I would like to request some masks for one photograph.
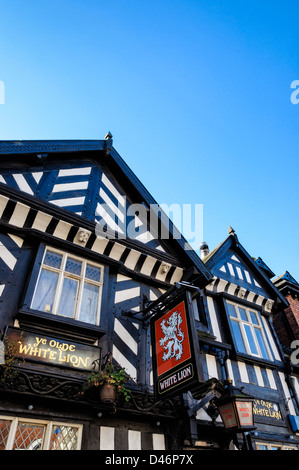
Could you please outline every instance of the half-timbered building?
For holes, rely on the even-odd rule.
[[[285,297],[288,303],[287,307],[284,311],[280,312],[280,315],[276,317],[274,323],[280,342],[285,348],[289,349],[293,341],[299,340],[299,284],[290,273],[287,271],[280,276],[276,277],[273,281],[274,284]]]
[[[156,202],[112,145],[112,136],[108,133],[105,139],[92,141],[5,141],[0,143],[0,449],[165,450],[260,448],[298,448],[299,442],[296,433],[299,412],[295,378],[290,379],[290,369],[273,328],[272,318],[288,306],[285,296],[271,280],[274,275],[261,258],[253,259],[240,244],[234,232],[210,254],[203,245],[203,259],[197,255],[160,210]],[[255,430],[236,438],[224,428],[216,406],[228,379],[254,397]],[[116,404],[102,403],[95,389],[83,393],[87,378],[93,370],[103,369],[109,361],[125,369],[129,377],[129,402],[120,397]]]
[[[273,324],[279,340],[282,346],[285,357],[288,372],[287,376],[288,384],[292,393],[293,398],[299,408],[299,284],[295,278],[287,271],[283,275],[273,278],[273,283],[286,299],[288,304],[287,308],[280,312],[274,318]],[[299,434],[299,416],[290,416],[290,422],[293,432]]]
[[[157,449],[172,449],[181,447],[182,398],[157,402],[153,397],[153,383],[149,321],[151,303],[167,298],[186,283],[202,289],[213,277],[193,250],[184,248],[186,241],[181,237],[173,236],[173,227],[157,214],[157,233],[153,233],[148,218],[151,206],[156,206],[156,202],[113,147],[110,133],[105,139],[96,141],[5,141],[0,143],[0,327],[2,335],[2,351],[0,393],[0,449]],[[117,407],[101,403],[96,395],[81,392],[89,372],[104,365],[108,358],[125,369],[129,376],[130,401],[117,402]],[[162,224],[170,236],[158,236]]]
[[[221,383],[231,380],[234,386],[254,398],[253,411],[255,429],[241,435],[230,442],[226,441],[228,435],[223,429],[221,420],[214,405],[217,390],[213,389],[201,400],[194,400],[193,395],[189,396],[189,415],[193,417],[193,441],[203,445],[209,444],[210,448],[236,448],[258,450],[291,449],[298,450],[299,443],[294,422],[298,422],[298,399],[290,380],[290,370],[273,325],[273,318],[289,306],[284,296],[271,281],[274,274],[261,258],[254,259],[241,244],[234,230],[229,226],[229,236],[210,253],[207,244],[202,245],[202,258],[205,265],[213,275],[213,281],[205,287],[203,299],[205,306],[205,315],[198,318],[197,326],[201,352],[201,359],[205,380],[218,379]]]

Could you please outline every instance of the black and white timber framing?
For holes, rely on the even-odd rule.
[[[163,450],[206,448],[229,448],[232,439],[227,435],[212,403],[218,392],[215,383],[221,383],[229,376],[237,387],[241,387],[264,403],[276,407],[280,411],[279,418],[270,418],[261,412],[256,417],[258,435],[248,436],[248,443],[254,448],[264,444],[298,448],[298,438],[289,426],[289,416],[298,416],[299,376],[296,368],[287,368],[284,353],[276,337],[271,318],[276,312],[288,306],[286,300],[271,281],[272,273],[260,258],[255,261],[241,245],[234,233],[202,260],[192,249],[186,249],[186,239],[174,237],[175,229],[168,220],[168,239],[152,232],[149,222],[150,207],[157,203],[113,147],[111,135],[103,140],[74,141],[1,141],[0,147],[0,329],[3,334],[9,326],[34,333],[101,348],[101,358],[112,352],[113,361],[125,368],[133,379],[130,383],[132,401],[120,405],[116,413],[107,405],[101,405],[92,395],[89,399],[79,394],[87,374],[57,366],[28,361],[19,366],[19,375],[12,384],[0,384],[0,422],[6,426],[11,423],[16,427],[21,422],[47,423],[47,430],[53,421],[76,428],[78,435],[78,448],[101,450]],[[200,364],[198,388],[174,399],[158,403],[154,402],[150,331],[142,313],[155,301],[177,283],[194,284],[200,293],[193,298]],[[103,268],[103,286],[99,322],[93,325],[31,309],[31,303],[46,246],[97,264]],[[225,306],[226,300],[259,312],[269,354],[268,359],[239,352]],[[142,204],[146,209],[146,219],[130,211],[131,204]],[[134,237],[126,236],[129,223],[140,229]],[[13,446],[11,432],[7,446]],[[102,232],[96,231],[100,222]]]
[[[177,282],[195,280],[201,289],[212,277],[193,250],[185,250],[186,240],[172,237],[173,226],[169,220],[169,239],[163,240],[150,231],[148,217],[144,220],[134,213],[127,213],[131,204],[143,204],[149,213],[150,205],[156,202],[113,148],[111,138],[99,141],[0,142],[0,149],[0,305],[2,334],[9,326],[88,345],[99,344],[102,357],[110,351],[115,362],[125,368],[132,378],[133,398],[116,420],[98,420],[99,439],[94,443],[82,430],[83,448],[133,448],[164,449],[167,441],[165,433],[169,421],[175,418],[175,407],[171,404],[156,405],[153,401],[150,333],[143,323],[142,309]],[[83,324],[70,318],[32,310],[31,303],[39,269],[45,247],[53,248],[100,264],[104,270],[104,278],[99,325]],[[63,417],[56,413],[56,419],[76,421],[75,416],[67,410],[71,403],[90,414],[90,406],[102,414],[100,405],[92,400],[89,405],[79,392],[82,385],[82,373],[72,373],[59,367],[30,364],[25,362],[14,385],[2,390],[4,397],[17,396],[26,401],[30,396],[45,403],[56,403],[59,397],[64,404]],[[140,228],[135,237],[126,237],[126,223]],[[160,428],[153,427],[153,419],[163,419],[167,422]],[[11,404],[10,411],[14,414],[21,410]],[[98,233],[97,228],[100,221],[103,232]],[[82,422],[82,411],[78,415],[78,423]]]

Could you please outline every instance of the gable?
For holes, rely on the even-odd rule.
[[[266,291],[262,284],[261,280],[257,278],[256,274],[251,270],[247,263],[244,262],[235,252],[229,251],[223,258],[218,261],[213,270],[213,274],[220,278],[224,279],[231,283],[239,286],[256,293],[260,295],[266,295]]]
[[[147,220],[138,213],[135,209],[132,198],[116,180],[107,168],[91,160],[81,161],[50,163],[44,163],[43,167],[24,169],[18,168],[3,170],[0,174],[0,182],[15,189],[50,203],[96,223],[99,231],[109,232],[117,237],[124,237],[128,235],[131,239],[141,242],[152,248],[165,252],[165,246],[155,233],[149,229]],[[145,216],[147,211],[144,206]]]
[[[105,140],[39,141],[0,141],[0,214],[3,222],[7,225],[7,229],[15,227],[20,235],[30,230],[37,231],[46,238],[59,234],[68,243],[83,243],[78,238],[80,231],[85,228],[90,235],[86,245],[88,249],[99,245],[102,256],[110,260],[116,261],[119,268],[125,267],[136,274],[153,278],[168,283],[178,279],[177,268],[181,271],[179,278],[184,274],[184,280],[196,279],[197,285],[204,286],[213,279],[211,273],[185,239],[175,228],[168,216],[164,219],[157,203],[140,181],[113,147],[111,135],[107,134]],[[152,212],[156,218],[155,224],[150,223]]]
[[[230,293],[244,290],[252,294],[253,298],[257,296],[267,298],[272,298],[279,304],[287,305],[285,298],[274,285],[269,278],[271,271],[259,257],[258,259],[262,262],[263,266],[256,262],[255,258],[251,257],[239,241],[233,229],[229,228],[230,235],[219,245],[205,257],[203,261],[214,277],[215,285],[221,284],[224,290],[228,291],[230,284],[231,286]],[[267,273],[265,273],[265,266],[267,269]]]

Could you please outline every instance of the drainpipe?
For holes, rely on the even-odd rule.
[[[229,374],[227,366],[227,360],[229,356],[229,352],[228,351],[219,349],[218,351],[217,349],[217,360],[219,361],[221,368],[222,381],[224,382],[228,380],[229,376]]]

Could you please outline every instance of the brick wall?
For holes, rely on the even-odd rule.
[[[274,315],[273,322],[274,327],[276,331],[278,338],[281,344],[289,348],[293,339],[299,339],[299,299],[290,295],[287,295],[286,298],[290,305],[289,307],[285,309],[284,314],[278,314]],[[283,319],[283,315],[285,315],[285,318],[292,332],[292,334],[289,333],[289,329],[287,328],[284,320]]]
[[[293,297],[289,295],[286,298],[291,306],[285,310],[288,320],[293,332],[296,339],[299,339],[299,301],[298,297]]]

